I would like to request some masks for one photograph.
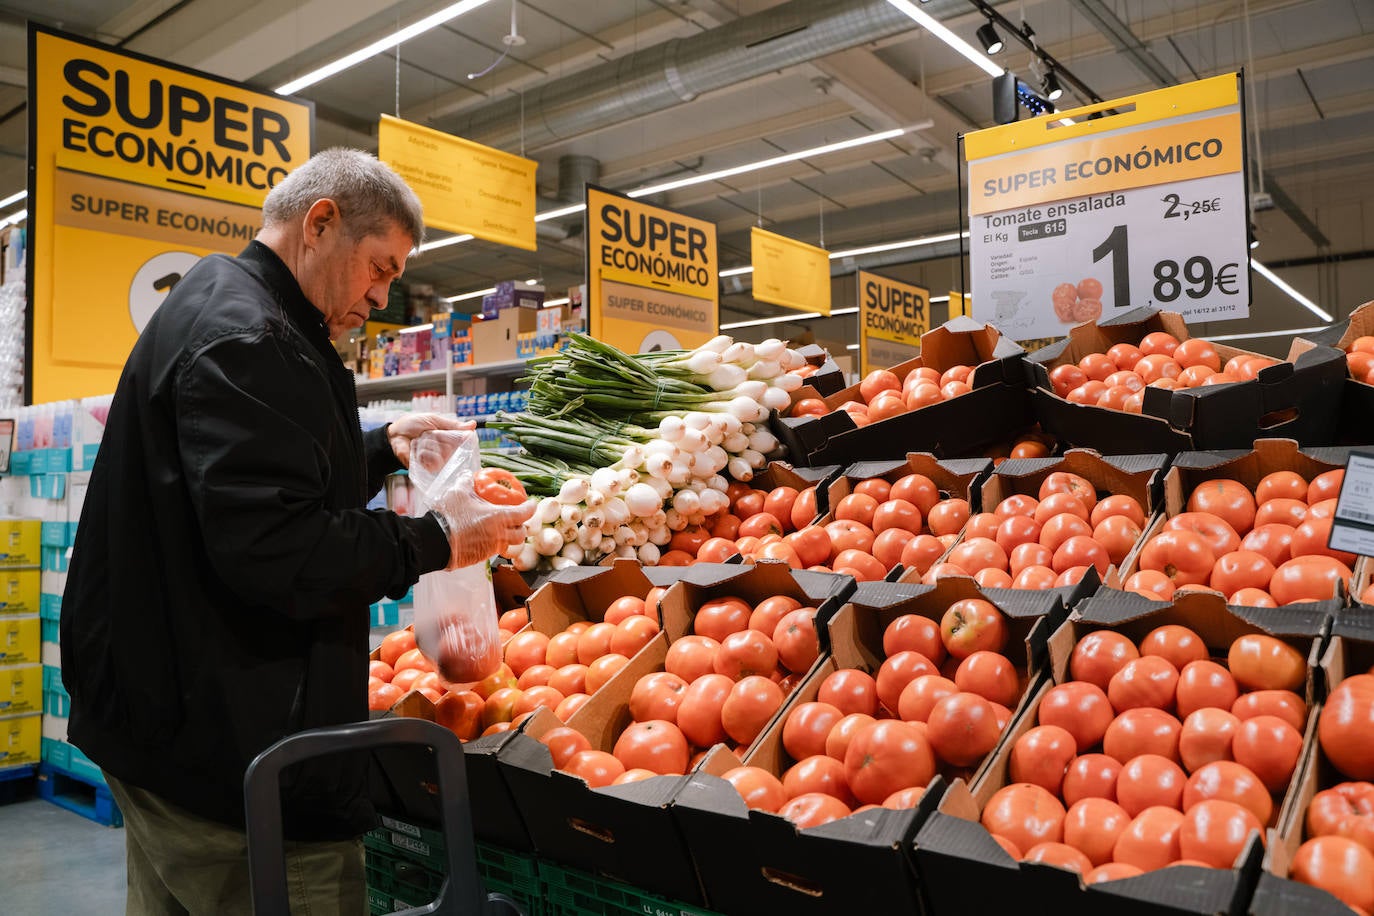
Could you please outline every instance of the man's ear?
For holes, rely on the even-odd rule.
[[[338,206],[332,199],[323,198],[314,202],[308,210],[303,220],[303,237],[307,247],[314,247],[331,226],[336,228],[341,216]]]

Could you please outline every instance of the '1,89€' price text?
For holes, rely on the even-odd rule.
[[[1167,258],[1157,261],[1152,267],[1153,284],[1152,297],[1156,302],[1171,303],[1184,295],[1193,300],[1204,299],[1215,290],[1226,295],[1237,295],[1239,291],[1239,263],[1233,262],[1216,265],[1205,255],[1196,255],[1181,262]],[[1116,308],[1128,308],[1131,304],[1129,273],[1129,235],[1127,226],[1118,224],[1092,252],[1094,264],[1111,257],[1114,301]]]

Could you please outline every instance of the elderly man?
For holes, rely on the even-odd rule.
[[[360,432],[353,378],[329,343],[386,304],[388,290],[424,233],[419,199],[391,169],[365,152],[337,149],[318,154],[287,176],[266,198],[260,235],[237,257],[205,257],[177,285],[140,336],[118,383],[78,530],[60,622],[64,681],[72,699],[69,739],[102,767],[128,826],[128,913],[229,913],[250,911],[242,789],[245,767],[258,753],[289,733],[366,718],[368,605],[385,595],[399,598],[425,572],[479,562],[519,539],[529,507],[497,507],[455,490],[436,511],[418,519],[363,508],[386,474],[408,464],[411,440],[426,429],[456,427],[457,420],[415,415],[364,435]],[[364,795],[366,762],[328,757],[291,772],[284,799],[292,905],[322,912],[364,912],[366,903],[359,834],[374,816]]]

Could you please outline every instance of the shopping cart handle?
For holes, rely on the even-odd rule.
[[[244,783],[249,866],[254,913],[258,916],[290,916],[280,798],[280,775],[283,770],[306,759],[341,752],[355,752],[372,748],[403,745],[429,747],[435,756],[448,872],[437,899],[426,905],[403,911],[406,916],[425,914],[464,916],[499,913],[522,913],[509,898],[496,894],[487,895],[478,873],[463,754],[458,738],[448,729],[423,719],[397,717],[315,729],[288,736],[259,754],[247,769]]]

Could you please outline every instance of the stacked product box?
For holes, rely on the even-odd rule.
[[[30,767],[40,761],[41,752],[44,672],[41,662],[41,629],[38,586],[41,521],[34,519],[0,519],[0,613],[0,773],[15,767]]]

